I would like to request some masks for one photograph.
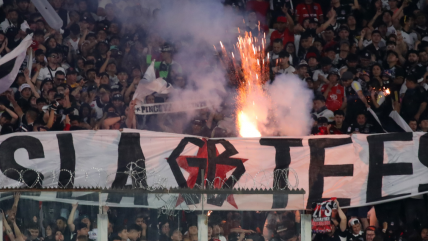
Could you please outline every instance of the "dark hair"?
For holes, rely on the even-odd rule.
[[[283,40],[280,38],[276,38],[278,39],[274,39],[272,43],[278,43],[283,44]]]
[[[38,111],[36,109],[32,108],[31,108],[27,110],[26,115],[27,116],[29,116],[32,120],[36,120],[38,115]]]
[[[127,228],[127,230],[128,232],[132,230],[135,230],[139,232],[141,231],[141,227],[135,224],[130,224]]]
[[[62,220],[63,222],[67,224],[67,220],[63,217],[59,217],[55,220]],[[57,231],[58,231],[58,230],[57,229]],[[61,233],[62,233],[62,232],[61,231]]]
[[[114,230],[117,234],[123,231],[123,230],[127,230],[127,227],[122,225],[115,227]]]
[[[378,63],[376,63],[372,65],[370,71],[371,76],[373,76],[373,68],[374,66],[378,66],[380,68],[381,72],[379,77],[381,77],[383,72],[383,67]]]
[[[414,118],[410,118],[412,119],[409,119],[408,123],[409,123],[413,121],[417,122],[418,121]]]
[[[338,115],[345,116],[345,114],[343,110],[337,110],[334,112],[334,116]]]
[[[406,77],[406,81],[408,81],[412,82],[416,84],[418,84],[418,78],[414,75],[410,75]]]

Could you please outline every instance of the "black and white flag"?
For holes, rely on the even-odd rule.
[[[27,49],[32,43],[32,34],[26,36],[18,46],[9,53],[4,56],[0,59],[0,93],[4,92],[11,86],[14,81],[25,58]]]

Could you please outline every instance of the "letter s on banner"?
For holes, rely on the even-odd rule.
[[[41,188],[44,177],[42,173],[38,172],[35,170],[29,169],[18,164],[15,159],[14,156],[15,151],[23,147],[28,153],[29,159],[44,158],[44,150],[42,144],[39,139],[29,136],[14,136],[7,139],[0,144],[0,169],[4,175],[8,177],[17,181],[23,181],[27,186],[37,188]]]

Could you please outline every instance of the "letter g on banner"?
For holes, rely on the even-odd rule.
[[[0,144],[0,169],[4,175],[12,179],[25,183],[29,187],[37,188],[41,188],[44,177],[42,173],[36,171],[22,166],[17,163],[14,156],[15,151],[21,148],[25,149],[28,153],[29,159],[44,158],[44,150],[41,142],[36,138],[29,136],[14,136],[7,139]]]

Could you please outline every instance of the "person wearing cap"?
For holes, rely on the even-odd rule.
[[[28,101],[30,98],[32,93],[31,88],[31,86],[29,84],[25,83],[23,84],[19,87],[19,91],[21,96],[20,100],[18,100],[18,104],[21,100],[25,101]]]
[[[278,74],[295,74],[296,72],[295,68],[294,67],[290,65],[290,54],[284,50],[279,53],[279,66],[277,67],[272,68],[273,73]]]
[[[154,65],[155,69],[159,71],[159,76],[167,81],[167,82],[172,83],[173,75],[176,73],[172,74],[174,72],[178,73],[182,73],[182,70],[180,64],[174,61],[172,57],[173,47],[168,43],[163,43],[165,44],[161,47],[161,51],[162,61],[160,62],[156,61]],[[149,64],[152,62],[150,61],[147,63]]]
[[[297,75],[301,80],[305,80],[303,79],[310,77],[309,73],[308,75],[308,70],[309,66],[305,60],[301,60],[298,66],[297,67]]]
[[[327,77],[328,83],[324,83],[321,87],[321,92],[326,100],[325,101],[326,106],[329,110],[334,111],[336,111],[342,108],[343,108],[345,96],[344,86],[340,85],[338,81],[340,77],[338,73],[334,71],[331,71]]]
[[[426,90],[418,84],[417,76],[411,75],[406,77],[406,84],[407,89],[401,102],[401,104],[396,104],[395,108],[406,122],[413,118],[419,122],[420,118],[424,113],[426,109],[428,101],[427,94]]]
[[[76,83],[77,77],[77,72],[72,68],[70,68],[67,72],[66,76],[66,80],[67,81],[63,82],[70,86],[72,90],[78,87],[79,85],[80,84]]]
[[[365,49],[364,49],[359,53],[360,65],[360,69],[363,70],[369,70],[372,62],[372,57],[371,52]]]
[[[276,22],[276,30],[271,34],[270,39],[271,44],[276,39],[280,39],[283,41],[283,45],[287,44],[289,42],[294,42],[294,23],[293,19],[289,14],[287,10],[288,9],[283,9],[285,16],[286,17],[282,16],[277,17]]]
[[[363,231],[362,230],[362,226],[360,221],[356,218],[351,218],[349,221],[349,227],[351,228],[347,236],[347,241],[364,240],[365,236]]]
[[[319,52],[317,48],[314,46],[312,46],[313,40],[313,33],[310,32],[310,30],[307,30],[301,34],[300,42],[300,46],[297,55],[300,60],[306,60],[310,57],[306,56],[310,53],[314,53],[317,58],[319,56]]]
[[[333,61],[333,65],[338,68],[342,67],[342,66],[346,65],[346,61],[348,56],[350,53],[350,44],[348,40],[341,40],[339,44],[339,53],[336,54],[334,59]]]
[[[368,50],[370,53],[375,55],[376,61],[382,61],[385,53],[384,52],[380,45],[382,39],[381,34],[379,30],[373,30],[371,35],[372,43],[365,47],[365,50]]]
[[[390,74],[396,86],[393,90],[398,89],[403,82],[405,73],[402,67],[398,66],[399,56],[396,51],[388,51],[386,54],[386,62],[384,66],[384,70]]]
[[[326,118],[329,123],[333,122],[334,120],[334,116],[333,112],[326,107],[326,100],[324,96],[322,95],[316,95],[313,101],[313,114],[317,116],[317,118],[324,117]]]
[[[296,18],[298,21],[298,23],[302,24],[304,19],[307,18],[317,18],[320,22],[324,22],[324,18],[321,6],[317,3],[316,3],[312,0],[304,0],[303,2],[297,5],[296,10]]]
[[[116,112],[117,113],[121,115],[125,115],[125,107],[124,100],[123,96],[119,93],[115,93],[117,94],[112,95],[112,102]],[[113,88],[112,91],[113,93]]]
[[[314,81],[318,81],[320,86],[323,83],[327,82],[327,78],[329,74],[332,69],[332,61],[331,59],[327,57],[323,57],[320,62],[321,69],[315,70],[313,76]]]
[[[426,71],[426,67],[419,63],[419,59],[418,52],[417,50],[409,50],[407,54],[407,60],[403,67],[405,71],[406,75],[406,76],[411,75],[416,75],[418,79],[422,78],[424,75]]]
[[[37,81],[41,81],[47,78],[49,78],[53,80],[57,71],[61,71],[64,73],[66,72],[64,68],[59,65],[61,63],[58,63],[58,51],[56,50],[51,50],[47,55],[47,59],[48,61],[46,66],[41,69],[40,68],[39,74],[37,78]]]
[[[354,81],[354,76],[355,75],[348,71],[342,74],[341,78],[345,89],[346,103],[346,120],[352,121],[356,119],[356,113],[360,113],[365,111],[369,106],[365,97],[362,91],[362,87],[358,81]]]
[[[35,65],[36,67],[38,63],[41,67],[44,67],[46,65],[45,58],[45,54],[43,50],[41,49],[37,49],[35,52],[35,57],[36,63],[33,64],[33,71],[37,71],[35,69]]]

